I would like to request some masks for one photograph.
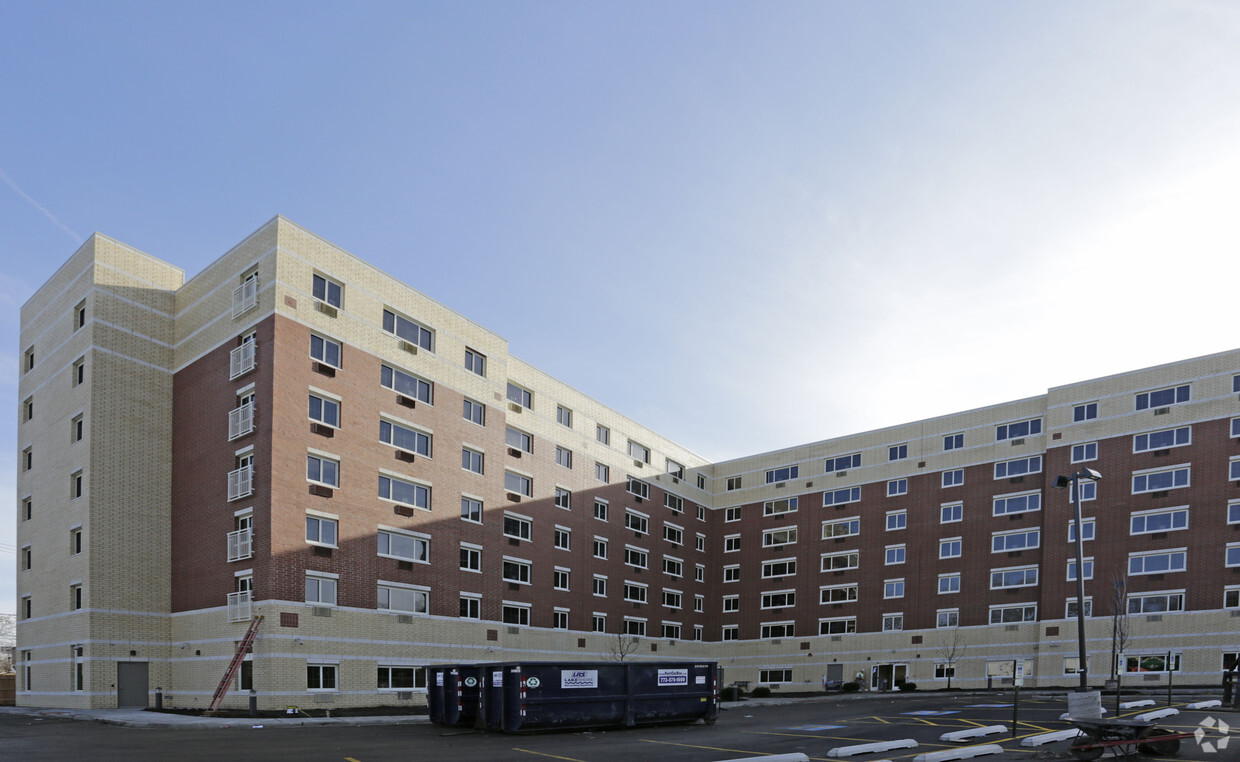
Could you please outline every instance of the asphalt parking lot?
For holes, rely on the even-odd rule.
[[[998,760],[1072,760],[1066,741],[1035,747],[1020,746],[1024,737],[1069,728],[1059,717],[1067,708],[1064,694],[1033,694],[1020,696],[1018,722],[1013,735],[1013,694],[996,692],[972,694],[887,694],[879,696],[832,696],[793,700],[758,700],[727,706],[715,724],[676,725],[625,730],[555,733],[519,736],[440,727],[421,721],[366,726],[332,722],[293,726],[236,720],[218,725],[126,727],[30,714],[0,713],[0,746],[6,759],[63,760],[89,754],[93,762],[175,758],[179,760],[264,759],[332,760],[338,762],[382,762],[388,760],[442,760],[446,762],[555,759],[582,762],[630,762],[655,758],[663,762],[705,762],[799,752],[814,760],[839,760],[829,752],[843,746],[911,738],[917,746],[847,757],[862,760],[911,760],[919,754],[983,744],[1000,744],[1004,752],[981,759]],[[1156,721],[1159,728],[1190,733],[1209,717],[1240,727],[1240,715],[1218,709],[1186,710],[1184,703],[1217,696],[1176,696],[1178,715]],[[1210,748],[1186,738],[1178,754],[1161,759],[1198,762],[1240,759],[1240,739],[1229,749],[1216,734]],[[1006,725],[1009,731],[956,743],[939,740],[943,733],[995,725]],[[1120,712],[1121,717],[1165,707],[1165,695],[1156,706]]]

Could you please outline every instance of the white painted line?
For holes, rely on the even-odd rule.
[[[1130,709],[1150,706],[1154,706],[1156,702],[1154,700],[1146,699],[1147,700],[1142,700],[1123,702],[1119,705],[1121,709]]]
[[[963,730],[946,733],[940,736],[940,741],[962,741],[976,737],[999,733],[1006,733],[1010,729],[1004,725],[994,725],[985,727],[971,728]]]
[[[1049,743],[1072,739],[1081,733],[1076,729],[1070,729],[1068,730],[1054,732],[1028,737],[1022,740],[1021,745],[1028,747],[1038,746]]]
[[[975,757],[1002,753],[1004,748],[995,744],[985,745],[944,750],[915,756],[913,762],[944,762],[948,760],[966,759]]]
[[[789,753],[787,754],[771,755],[756,757],[737,758],[729,760],[724,760],[720,762],[757,762],[760,760],[763,762],[808,762],[809,758],[804,753]]]
[[[866,754],[904,748],[915,748],[918,744],[914,739],[901,739],[901,740],[855,745],[833,748],[828,751],[828,757],[845,757],[860,754]]]
[[[1059,716],[1059,720],[1072,720],[1070,713],[1066,712]],[[1107,714],[1108,710],[1104,707],[1100,709],[1102,714]],[[1084,719],[1098,719],[1096,718],[1081,718]]]
[[[1179,710],[1174,708],[1165,708],[1155,711],[1136,715],[1134,719],[1141,721],[1148,722],[1153,720],[1180,714]]]
[[[1222,702],[1219,700],[1209,700],[1187,704],[1186,708],[1191,710],[1196,709],[1200,709],[1221,706]]]

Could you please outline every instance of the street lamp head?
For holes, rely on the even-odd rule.
[[[1069,477],[1060,475],[1055,480],[1054,487],[1058,489],[1066,489],[1071,482],[1071,480]]]
[[[1083,468],[1080,474],[1081,477],[1096,481],[1100,480],[1102,476],[1098,471],[1088,468]]]

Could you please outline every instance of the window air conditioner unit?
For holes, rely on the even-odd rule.
[[[415,462],[416,458],[415,454],[410,452],[398,449],[395,453],[395,458],[409,463]]]
[[[331,427],[323,424],[313,423],[311,426],[311,431],[312,433],[326,437],[334,437],[334,429]]]
[[[522,406],[514,402],[509,402],[509,410],[514,413],[519,413],[523,412]]]
[[[518,493],[507,492],[507,499],[512,502],[516,503],[521,501],[521,497]]]
[[[335,318],[338,314],[337,308],[324,302],[320,301],[316,305],[319,312],[329,317]]]
[[[522,451],[516,448],[509,447],[508,450],[508,454],[513,457],[520,458],[522,455]]]
[[[1158,416],[1159,415],[1164,415],[1169,413],[1170,409],[1169,407],[1162,407],[1154,410],[1154,415]]]
[[[419,352],[417,346],[410,342],[402,340],[400,343],[400,348],[405,351],[415,355]]]
[[[403,395],[398,395],[397,400],[398,404],[407,407],[412,408],[416,408],[416,399]]]
[[[1018,438],[1013,440],[1009,443],[1013,446],[1025,444],[1025,438]]]
[[[313,370],[316,372],[329,377],[334,377],[336,374],[336,369],[333,367],[324,363],[318,362],[313,363]]]
[[[334,493],[332,488],[320,485],[310,485],[309,492],[313,495],[322,497],[331,498]]]
[[[329,607],[313,607],[312,612],[314,616],[321,617],[326,617],[330,618],[332,615],[332,609]]]

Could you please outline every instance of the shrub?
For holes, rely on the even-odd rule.
[[[766,686],[758,686],[751,691],[752,698],[763,698],[770,697],[771,693],[771,689]]]
[[[852,692],[859,691],[861,687],[859,683],[853,682],[846,682],[841,685],[841,690],[844,692]]]
[[[909,681],[905,681],[898,686],[900,691],[916,691],[916,683]]]
[[[741,689],[736,686],[727,686],[720,691],[720,701],[737,701],[741,699],[742,693]]]

